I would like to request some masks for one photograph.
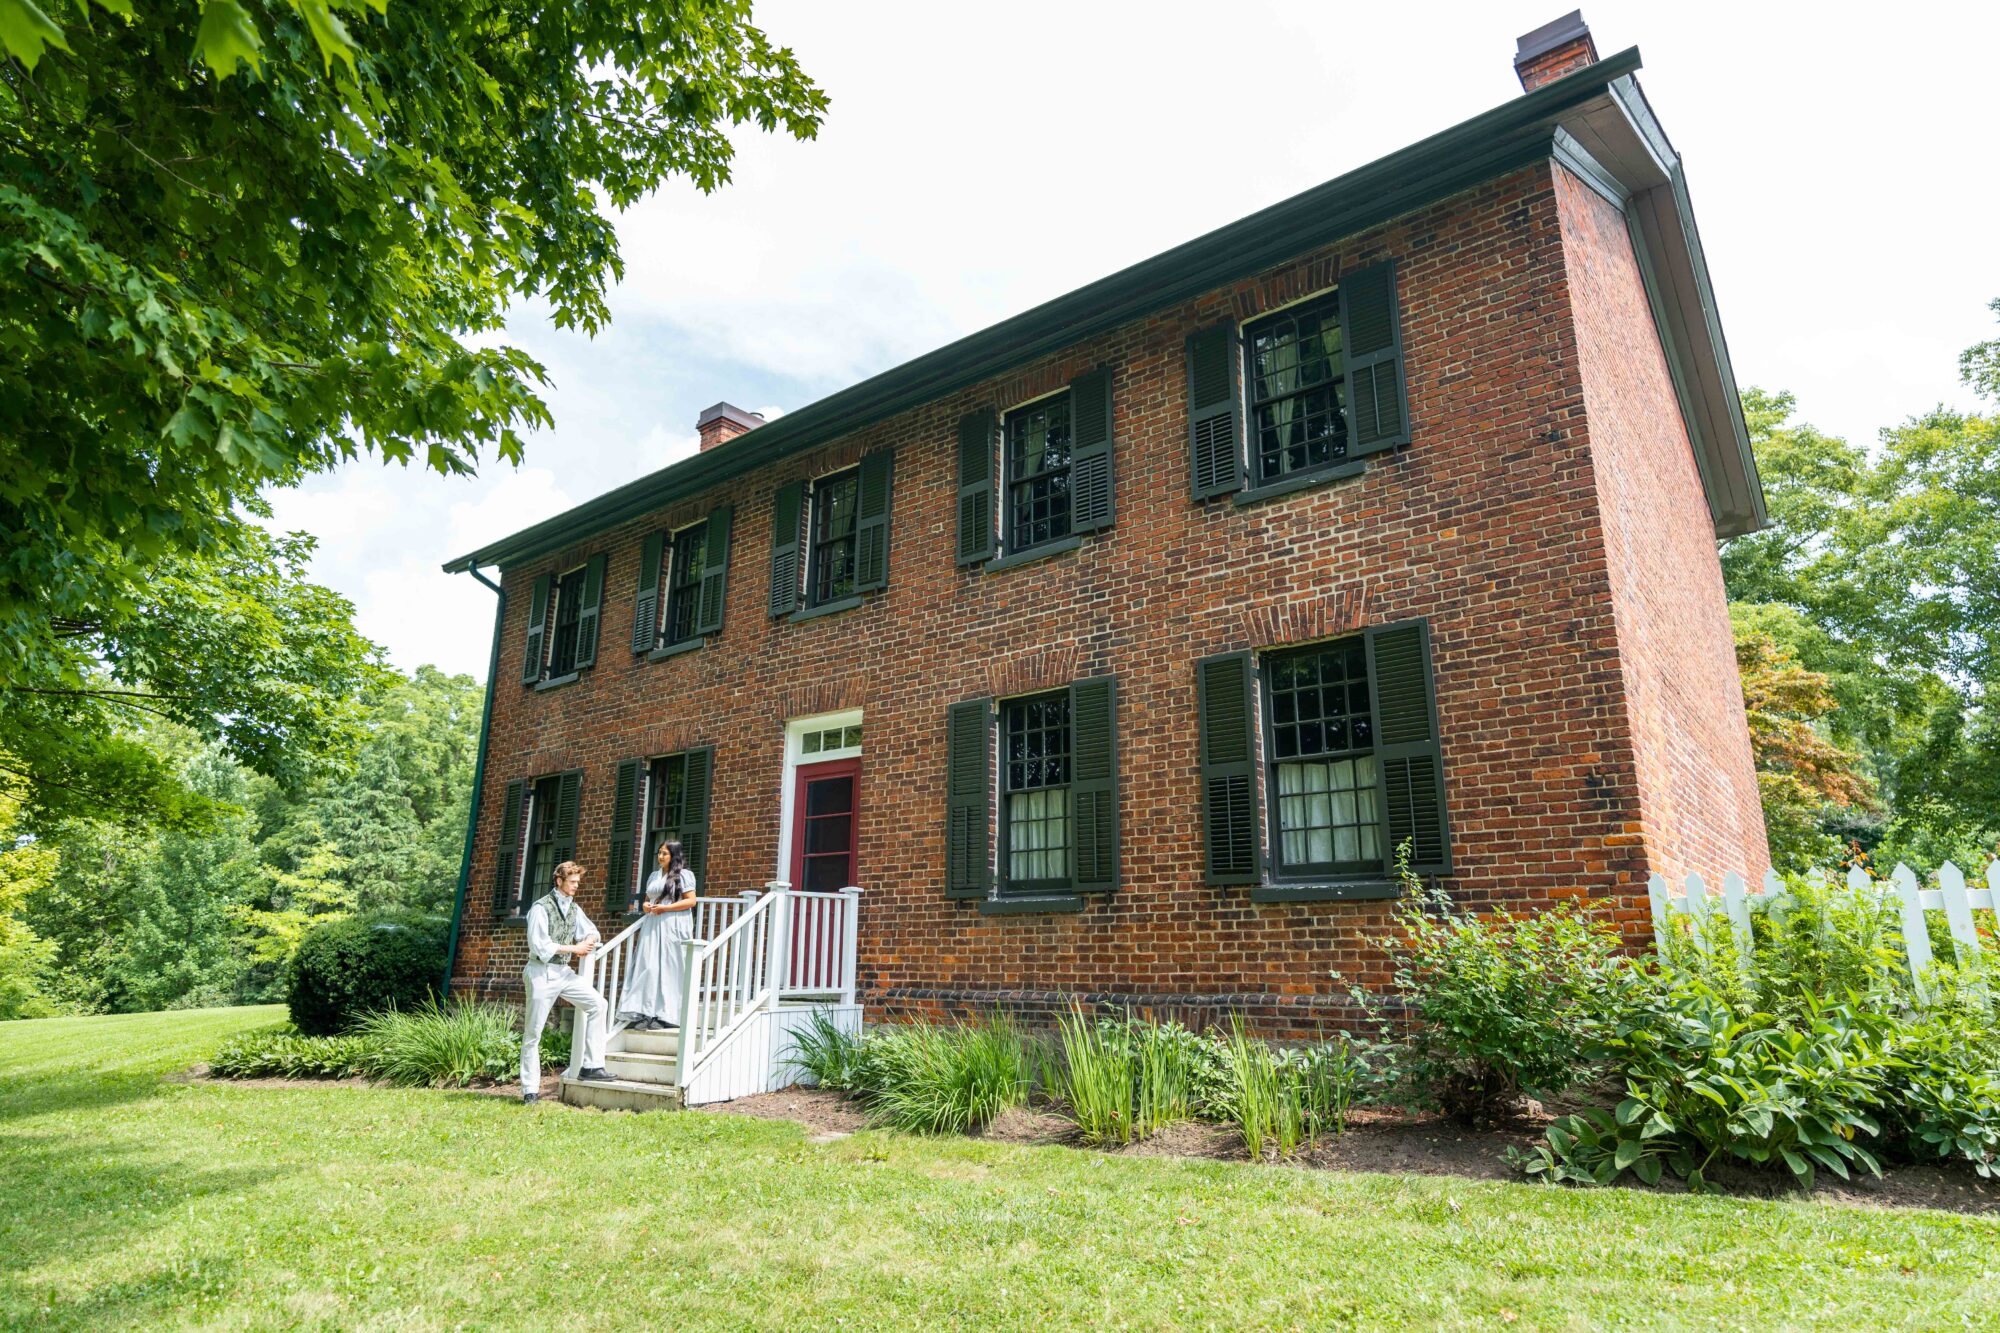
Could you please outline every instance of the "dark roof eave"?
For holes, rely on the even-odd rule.
[[[446,573],[519,562],[561,548],[585,536],[823,444],[1028,361],[1262,270],[1300,252],[1358,232],[1548,155],[1557,121],[1583,103],[1606,96],[1608,85],[1640,68],[1639,51],[1629,48],[1358,169],[835,393],[718,447],[667,467],[444,564]]]

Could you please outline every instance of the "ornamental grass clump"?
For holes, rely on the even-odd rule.
[[[793,1069],[824,1089],[849,1093],[863,1091],[868,1074],[867,1040],[861,1033],[844,1031],[824,1010],[814,1010],[806,1027],[794,1032],[794,1052],[790,1059]]]
[[[1250,1156],[1261,1160],[1268,1146],[1276,1157],[1285,1158],[1315,1144],[1325,1135],[1342,1133],[1363,1071],[1356,1054],[1344,1037],[1304,1049],[1278,1050],[1250,1036],[1240,1018],[1234,1020],[1225,1050],[1231,1085],[1229,1104],[1233,1121]]]
[[[980,1131],[1003,1111],[1026,1103],[1030,1086],[1031,1055],[1027,1038],[1009,1020],[997,1015],[979,1023],[942,1025],[924,1022],[881,1030],[867,1040],[858,1075],[858,1089],[880,1123],[903,1131],[928,1134],[965,1133]]]
[[[386,1081],[405,1086],[462,1087],[481,1079],[501,1080],[517,1067],[521,1041],[510,1010],[489,1004],[465,1001],[447,1007],[432,1000],[410,1011],[383,1010],[363,1017],[355,1032],[368,1046],[369,1073]]]

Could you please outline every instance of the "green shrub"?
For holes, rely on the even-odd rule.
[[[545,1067],[567,1067],[573,1054],[571,1022],[567,1021],[558,1023],[552,1021],[544,1027],[539,1046],[541,1064]],[[517,1035],[515,1039],[517,1055],[519,1040]]]
[[[490,1004],[463,1001],[446,1008],[431,1000],[410,1011],[382,1010],[363,1017],[356,1034],[367,1044],[371,1073],[385,1081],[405,1086],[462,1087],[480,1079],[502,1080],[517,1071],[522,1041],[510,1010]]]
[[[1980,1176],[2000,1175],[2000,1030],[1991,996],[1980,987],[1981,978],[1965,978],[1952,969],[1941,969],[1931,977],[1932,1002],[1903,1022],[1895,1040],[1897,1060],[1885,1100],[1885,1145],[1910,1160],[1956,1159],[1971,1164]]]
[[[1592,1058],[1607,1024],[1615,1017],[1627,970],[1614,929],[1589,917],[1574,902],[1520,917],[1504,911],[1482,916],[1457,912],[1442,894],[1427,892],[1398,854],[1407,891],[1394,912],[1398,935],[1390,942],[1394,989],[1410,1022],[1396,1099],[1421,1109],[1437,1109],[1466,1124],[1486,1123],[1513,1108],[1524,1093],[1548,1097],[1583,1083],[1596,1073]]]
[[[1754,1167],[1783,1168],[1809,1188],[1819,1167],[1846,1178],[1854,1166],[1879,1175],[1880,1165],[1868,1146],[1882,1131],[1874,1113],[1882,1104],[1895,1066],[1893,1016],[1809,1002],[1796,1022],[1761,1013],[1744,1016],[1698,979],[1671,976],[1650,985],[1606,1042],[1625,1079],[1627,1095],[1608,1119],[1601,1112],[1557,1123],[1535,1151],[1515,1161],[1532,1175],[1606,1183],[1626,1169],[1657,1180],[1661,1162],[1699,1190],[1718,1157]]]
[[[342,1078],[369,1075],[369,1044],[359,1036],[314,1037],[302,1035],[286,1027],[274,1027],[241,1034],[224,1043],[210,1060],[210,1073],[221,1078]]]
[[[1907,1005],[1915,996],[1902,948],[1899,908],[1872,889],[1855,892],[1842,881],[1830,882],[1814,876],[1789,876],[1785,882],[1786,895],[1781,906],[1750,913],[1751,942],[1748,954],[1717,899],[1714,911],[1698,922],[1677,913],[1675,929],[1666,934],[1665,971],[1699,983],[1743,1014],[1769,1013],[1784,1021],[1795,1021],[1829,997],[1852,997],[1875,1007]]]
[[[368,1012],[386,1009],[412,1009],[435,997],[447,960],[448,924],[443,918],[393,909],[320,924],[306,931],[288,967],[289,1004],[293,1025],[307,1035],[329,1035],[349,1029]]]
[[[1029,1087],[1030,1054],[1028,1041],[1012,1023],[997,1015],[983,1023],[942,1026],[924,1022],[882,1030],[867,1040],[857,1074],[857,1085],[881,1123],[912,1133],[970,1133],[982,1128],[1003,1110],[1025,1103]]]

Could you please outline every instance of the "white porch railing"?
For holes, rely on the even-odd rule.
[[[1934,964],[1927,913],[1941,911],[1958,952],[1965,959],[1977,958],[1983,950],[1973,915],[1974,910],[2000,910],[2000,860],[1987,866],[1984,887],[1969,887],[1965,873],[1949,861],[1936,872],[1937,888],[1925,888],[1911,867],[1898,863],[1884,884],[1857,867],[1849,870],[1845,880],[1849,891],[1896,902],[1900,914],[1903,950],[1912,978],[1920,994],[1925,990],[1925,977]],[[1691,919],[1697,924],[1720,913],[1729,920],[1737,946],[1749,960],[1753,913],[1783,911],[1791,898],[1778,874],[1768,871],[1755,889],[1734,872],[1723,875],[1720,895],[1712,894],[1700,875],[1687,875],[1677,894],[1664,876],[1656,873],[1649,879],[1649,896],[1655,932],[1663,950],[1677,915]],[[1704,935],[1697,929],[1694,939],[1704,943]],[[1834,877],[1822,871],[1821,877],[1831,882]]]
[[[763,892],[702,899],[695,910],[694,936],[685,943],[683,1007],[676,1081],[684,1089],[718,1061],[783,1000],[821,1000],[850,1007],[855,1003],[860,888],[850,887],[834,892],[793,892],[787,882],[773,881]],[[606,1039],[626,1025],[620,1018],[639,922],[634,922],[595,950],[582,963],[581,974],[607,1000]],[[580,1069],[582,1014],[573,1010],[571,1075]]]

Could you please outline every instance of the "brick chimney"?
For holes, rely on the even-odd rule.
[[[761,414],[744,410],[726,402],[719,402],[702,412],[697,420],[701,452],[705,451],[744,434],[763,424],[765,420]]]
[[[1573,11],[1518,38],[1514,65],[1524,90],[1530,92],[1575,70],[1596,63],[1598,56],[1590,32],[1579,11]]]

